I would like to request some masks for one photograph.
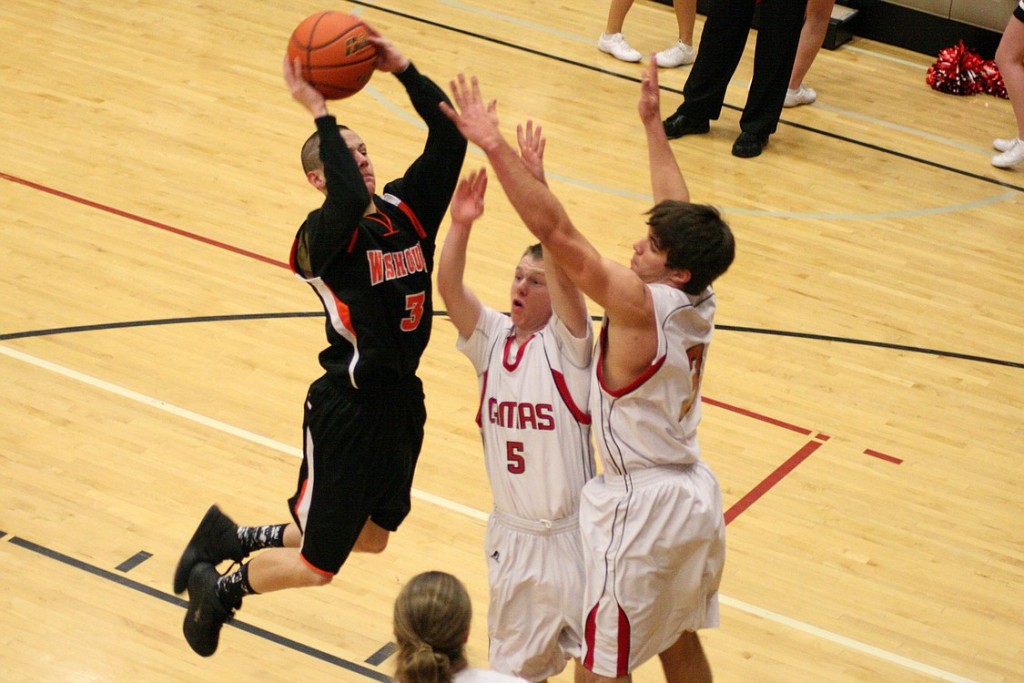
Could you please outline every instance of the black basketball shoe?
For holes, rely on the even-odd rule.
[[[219,643],[220,632],[223,624],[232,619],[235,610],[223,604],[216,591],[217,582],[220,575],[210,563],[200,562],[193,567],[188,581],[189,603],[183,625],[183,633],[190,647],[199,655],[207,657],[215,653]]]
[[[215,566],[224,560],[230,559],[239,563],[246,555],[237,536],[238,526],[215,505],[212,505],[202,519],[180,558],[174,574],[173,589],[176,594],[181,594],[187,588],[192,570],[198,563],[205,562]]]

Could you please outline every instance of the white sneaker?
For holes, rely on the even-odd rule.
[[[1007,152],[1012,148],[1017,140],[1016,138],[998,138],[993,140],[992,147],[1000,152]]]
[[[626,41],[622,33],[609,34],[603,33],[597,43],[598,49],[602,52],[610,54],[617,59],[626,62],[639,62],[642,57],[641,53],[630,46]]]
[[[656,63],[658,67],[669,68],[692,64],[695,60],[695,50],[689,45],[680,40],[672,46],[656,54]]]
[[[1007,150],[999,154],[992,157],[991,162],[993,166],[1001,168],[1010,168],[1024,162],[1024,140],[1018,138],[1013,141],[1013,145]]]
[[[787,89],[784,106],[788,108],[812,103],[816,101],[816,92],[812,89],[801,84],[797,89]]]

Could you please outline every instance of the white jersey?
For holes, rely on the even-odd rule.
[[[698,295],[690,295],[669,285],[651,284],[649,288],[654,302],[658,336],[657,353],[650,366],[631,384],[616,391],[609,391],[603,381],[602,367],[607,330],[602,329],[591,394],[591,412],[595,420],[595,438],[606,473],[622,474],[659,465],[685,465],[699,462],[700,454],[696,432],[701,415],[700,387],[707,350],[712,334],[715,309],[715,297],[710,287]]]
[[[453,678],[453,683],[526,683],[525,679],[486,669],[467,668],[456,673]]]
[[[590,416],[587,412],[593,337],[589,322],[586,338],[576,339],[554,314],[547,325],[523,344],[517,346],[510,317],[484,306],[470,339],[459,338],[457,348],[471,360],[477,372],[481,393],[477,422],[480,427],[487,471],[493,494],[495,510],[527,520],[557,520],[577,513],[582,486],[596,473],[590,442]]]

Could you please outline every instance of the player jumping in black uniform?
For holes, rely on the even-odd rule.
[[[405,87],[413,106],[430,129],[423,152],[401,177],[390,182],[378,196],[371,159],[361,138],[328,113],[325,98],[303,79],[300,67],[285,60],[284,76],[293,97],[313,114],[317,129],[302,148],[302,162],[308,181],[327,196],[320,208],[311,212],[297,233],[289,261],[294,272],[314,289],[325,308],[328,346],[319,356],[326,373],[311,385],[306,399],[303,424],[304,453],[295,494],[289,501],[293,522],[240,528],[214,505],[209,509],[183,553],[173,579],[176,594],[188,589],[190,601],[183,628],[187,643],[201,656],[214,654],[222,626],[240,606],[244,595],[329,583],[352,551],[380,553],[409,511],[413,473],[422,444],[426,414],[422,384],[415,373],[430,336],[433,312],[431,277],[437,232],[456,186],[466,150],[466,141],[438,107],[449,99],[385,38],[371,28],[371,40],[378,48],[377,70],[393,73]],[[226,558],[242,564],[237,571],[221,576],[215,566]],[[269,549],[243,563],[251,551]]]

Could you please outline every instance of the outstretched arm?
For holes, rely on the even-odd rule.
[[[445,303],[448,315],[462,338],[467,339],[471,336],[482,312],[482,304],[472,291],[465,285],[464,278],[468,242],[473,223],[483,212],[487,179],[486,170],[481,168],[460,181],[453,197],[450,210],[452,222],[443,245],[438,264],[437,277],[438,290]]]
[[[646,135],[647,141],[653,198],[656,204],[666,200],[689,201],[689,193],[686,183],[666,137],[660,114],[660,95],[656,62],[653,53],[649,66],[643,74],[638,110]]]
[[[579,339],[588,335],[588,314],[584,297],[560,265],[556,255],[545,250],[543,261],[550,298],[553,312],[573,335]],[[541,126],[534,127],[532,120],[527,120],[525,126],[521,124],[517,125],[517,138],[521,159],[531,174],[546,186],[543,163],[543,156],[546,143]]]
[[[414,63],[397,49],[392,42],[369,26],[369,39],[378,49],[376,69],[393,74],[404,87],[412,105],[427,126],[427,137],[421,154],[408,168],[402,178],[394,180],[384,186],[384,192],[400,197],[413,209],[432,242],[436,236],[459,178],[466,150],[466,142],[447,118],[440,113],[437,103],[448,100],[445,92],[426,76],[420,73]]]
[[[495,102],[484,105],[476,77],[469,82],[461,74],[451,85],[458,112],[447,104],[441,104],[442,109],[467,139],[480,147],[488,158],[511,203],[527,227],[542,243],[547,253],[553,254],[572,282],[592,299],[621,320],[636,319],[639,311],[649,303],[646,298],[646,287],[631,270],[602,257],[593,246],[573,225],[560,202],[546,186],[534,176],[499,131]]]

